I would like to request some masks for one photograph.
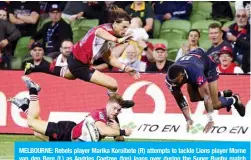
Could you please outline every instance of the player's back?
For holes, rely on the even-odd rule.
[[[101,28],[112,34],[114,34],[113,32],[112,25],[109,23],[105,24],[103,24],[95,27],[89,30],[80,41],[75,44],[72,49],[72,52],[75,58],[83,63],[91,63],[92,59],[96,56],[96,59],[100,58],[97,56],[101,56],[103,55],[98,55],[105,51],[106,49],[107,51],[107,47],[108,46],[104,45],[106,41],[103,39],[96,36],[96,31],[100,28]]]
[[[180,58],[175,62],[176,64],[184,66],[186,68],[195,68],[204,70],[206,69],[209,62],[210,61],[212,61],[206,54],[204,50],[202,48],[198,48],[196,49],[191,51],[185,55]]]

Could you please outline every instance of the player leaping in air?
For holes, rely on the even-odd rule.
[[[72,49],[72,53],[67,60],[68,66],[66,67],[53,66],[45,68],[27,63],[25,69],[25,73],[26,75],[32,72],[42,72],[59,76],[69,79],[76,79],[76,78],[102,86],[108,88],[108,94],[115,94],[118,89],[118,85],[115,79],[109,76],[94,69],[90,69],[90,65],[96,60],[102,57],[106,62],[115,67],[125,72],[134,77],[134,79],[138,79],[141,75],[133,68],[125,65],[119,62],[118,59],[111,55],[111,54],[108,42],[112,41],[116,43],[122,43],[131,37],[125,34],[129,26],[130,22],[130,17],[124,10],[117,7],[112,7],[109,12],[109,19],[110,23],[105,24],[92,28],[79,42],[74,45]],[[127,108],[134,106],[134,102],[130,100],[124,100],[122,107]],[[116,38],[118,37],[124,37],[122,38]]]
[[[239,95],[237,94],[232,95],[232,90],[226,90],[222,92],[218,92],[218,86],[217,81],[219,77],[216,69],[216,65],[205,53],[203,49],[199,48],[190,52],[176,61],[168,70],[166,78],[166,83],[169,89],[173,95],[183,114],[187,122],[187,131],[192,126],[193,122],[190,116],[189,109],[188,105],[182,94],[181,89],[182,85],[187,83],[187,89],[191,102],[196,102],[204,100],[204,104],[208,115],[208,122],[204,129],[204,132],[208,132],[212,128],[214,124],[213,114],[214,110],[218,110],[225,107],[229,112],[232,104],[233,105],[242,118],[245,114],[245,108],[240,99]]]
[[[132,131],[128,128],[120,129],[117,117],[121,111],[123,100],[118,94],[114,94],[110,96],[105,107],[104,108],[95,110],[85,117],[83,117],[83,121],[77,124],[72,121],[59,121],[58,123],[41,120],[40,115],[40,106],[38,97],[38,93],[40,90],[40,86],[34,82],[27,76],[22,77],[29,91],[30,99],[26,98],[22,99],[12,98],[8,101],[10,101],[27,114],[27,122],[29,127],[34,131],[34,135],[40,139],[44,141],[82,141],[86,142],[99,141],[106,137],[113,137],[117,141],[124,141],[124,136],[129,136]]]

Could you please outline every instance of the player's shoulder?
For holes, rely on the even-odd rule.
[[[97,109],[90,113],[90,114],[93,118],[97,120],[97,119],[106,121],[107,117],[106,113],[104,108],[100,109]]]
[[[110,23],[104,23],[106,24],[102,24],[97,27],[98,28],[102,28],[106,30],[107,31],[113,31],[112,24]]]

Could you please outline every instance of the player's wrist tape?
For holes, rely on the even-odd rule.
[[[126,134],[125,130],[121,130],[120,128],[120,136],[125,136]]]
[[[213,122],[213,118],[214,120],[213,115],[214,112],[210,112],[206,115],[208,116],[208,120],[209,122]]]

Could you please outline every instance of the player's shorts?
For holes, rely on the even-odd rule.
[[[85,81],[89,82],[92,76],[95,71],[95,69],[90,69],[90,65],[89,64],[85,64],[76,59],[72,53],[71,53],[67,59],[68,67],[70,71],[75,77]]]
[[[211,60],[209,60],[207,64],[207,68],[205,69],[204,73],[207,79],[208,83],[218,80],[219,76],[219,72],[217,71],[217,67],[216,63],[215,63]]]
[[[46,130],[45,135],[49,137],[49,141],[72,141],[71,137],[71,133],[74,126],[76,126],[76,123],[71,121],[60,121],[57,123],[53,122],[49,122]]]

